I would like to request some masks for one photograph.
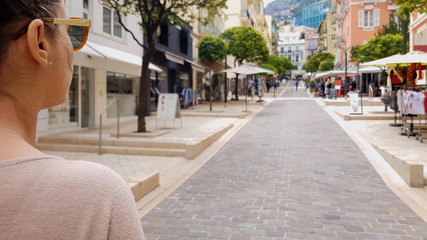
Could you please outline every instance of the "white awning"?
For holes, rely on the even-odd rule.
[[[184,65],[184,58],[181,57],[177,55],[171,53],[165,52],[165,57],[169,60],[175,62],[179,64]]]
[[[205,68],[202,66],[194,62],[189,60],[184,60],[191,64],[193,70],[203,73],[205,72]]]
[[[90,42],[88,41],[85,46],[85,47],[81,49],[86,53],[90,55],[99,57],[103,57],[107,59],[112,59],[131,64],[138,66],[142,66],[142,57],[125,52],[112,48],[100,45],[96,43]],[[149,69],[153,71],[162,72],[162,70],[157,66],[151,63],[149,63]]]

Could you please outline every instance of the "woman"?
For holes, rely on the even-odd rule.
[[[38,111],[63,103],[66,98],[73,72],[73,51],[82,48],[87,38],[90,21],[78,19],[68,20],[63,0],[0,0],[0,177],[0,239],[144,239],[140,222],[137,216],[136,207],[130,190],[122,178],[106,167],[92,163],[79,161],[67,161],[58,157],[46,155],[34,148]]]

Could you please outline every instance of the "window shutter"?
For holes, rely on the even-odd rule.
[[[380,26],[380,9],[374,9],[374,25],[375,27]]]
[[[363,10],[359,10],[358,13],[358,27],[360,28],[364,27],[364,12]]]

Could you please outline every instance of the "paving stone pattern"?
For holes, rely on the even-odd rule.
[[[147,240],[182,239],[245,239],[253,240],[276,239],[379,239],[394,240],[427,239],[427,225],[388,188],[361,152],[345,133],[314,101],[294,99],[307,96],[304,92],[288,90],[282,95],[288,99],[273,102],[247,124],[206,164],[179,188],[141,219]]]

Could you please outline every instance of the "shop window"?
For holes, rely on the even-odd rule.
[[[188,34],[184,31],[180,31],[180,52],[184,54],[188,54]]]
[[[135,77],[125,75],[125,74],[116,73],[108,72],[107,75],[107,93],[129,94],[133,94],[133,78]]]
[[[114,99],[119,99],[119,109],[121,117],[126,116],[131,116],[135,115],[136,111],[136,105],[138,100],[139,78],[137,77],[124,74],[111,72],[107,72],[107,105]],[[112,118],[117,117],[117,107],[112,107],[107,110],[107,118]]]
[[[168,36],[169,38],[168,29],[168,25],[160,25],[157,30],[157,34],[158,42],[163,45],[166,46],[168,46]]]
[[[116,37],[121,38],[122,38],[122,27],[120,23],[119,22],[119,17],[117,13],[108,8],[104,7],[103,8],[103,31],[106,33],[111,34]]]
[[[72,79],[68,93],[68,96],[64,103],[50,108],[48,110],[49,115],[48,126],[49,129],[69,127],[78,126],[78,116],[79,112],[78,107],[79,107],[78,103],[79,95],[79,73],[80,69],[78,66],[74,66],[73,75]]]

